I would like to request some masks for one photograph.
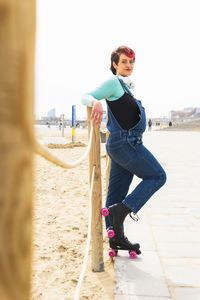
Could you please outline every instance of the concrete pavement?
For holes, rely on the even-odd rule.
[[[134,222],[131,218],[127,217],[125,225],[126,236],[133,242],[139,242],[141,245],[142,254],[133,260],[129,259],[128,252],[124,251],[119,252],[119,256],[115,258],[115,271],[116,277],[115,300],[200,300],[200,132],[183,132],[151,131],[144,134],[144,144],[156,157],[161,163],[167,174],[167,182],[149,201],[139,213],[140,221]],[[138,178],[134,178],[131,189],[140,182]]]

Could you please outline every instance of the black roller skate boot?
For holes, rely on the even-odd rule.
[[[135,258],[137,254],[141,254],[140,248],[140,244],[138,243],[132,244],[124,234],[124,230],[123,225],[125,219],[128,214],[131,214],[132,211],[127,206],[122,203],[118,203],[113,205],[108,208],[110,220],[113,227],[114,235],[109,240],[110,247],[111,249],[109,253],[110,257],[114,257],[118,252],[118,250],[127,250],[129,251],[129,255],[131,258]],[[131,217],[135,220],[137,220],[136,218]]]
[[[121,236],[120,237],[115,235],[114,237],[109,239],[109,244],[111,249],[109,252],[109,256],[112,257],[116,256],[118,252],[118,250],[127,250],[129,253],[130,258],[134,259],[137,255],[141,254],[140,248],[140,244],[138,243],[132,244],[125,235]]]
[[[109,213],[109,217],[112,225],[113,227],[114,232],[116,236],[121,237],[119,236],[123,237],[124,233],[123,226],[124,221],[127,215],[132,212],[127,206],[122,203],[118,203],[113,205],[108,208]]]

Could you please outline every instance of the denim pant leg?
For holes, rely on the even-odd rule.
[[[111,158],[111,163],[109,179],[108,191],[107,196],[106,203],[106,207],[108,207],[116,203],[122,202],[125,198],[128,192],[130,184],[133,178],[133,174],[127,170],[122,167],[114,161]],[[110,217],[106,217],[105,222],[106,220],[106,228],[110,227],[111,225],[109,218]]]
[[[151,153],[151,152],[142,145],[138,145],[133,149],[132,145],[127,144],[123,149],[123,154],[129,161],[128,165],[126,165],[126,169],[134,174],[138,177],[142,179],[142,180],[137,186],[122,202],[131,209],[135,213],[137,213],[149,199],[153,194],[163,186],[166,181],[166,174],[162,167],[156,159]]]

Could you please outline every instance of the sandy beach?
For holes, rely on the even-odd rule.
[[[76,168],[67,170],[56,166],[35,154],[35,181],[34,204],[33,273],[33,283],[32,300],[68,300],[73,299],[81,270],[84,256],[87,236],[89,193],[89,175],[88,158]],[[105,272],[97,273],[91,271],[90,257],[89,256],[87,270],[81,290],[81,295],[80,299],[113,299],[114,279],[113,263],[107,255],[108,245],[108,240],[105,233],[105,227],[103,222],[104,240],[104,258]],[[49,149],[49,151],[66,161],[75,161],[85,152],[85,146],[65,149]],[[60,132],[46,129],[43,131],[36,131],[36,135],[40,140],[44,137],[49,136],[61,136]],[[77,141],[87,144],[87,130],[79,130],[77,133]],[[103,198],[103,204],[105,200],[105,176],[103,170],[102,172]],[[68,141],[71,141],[71,131],[67,130],[65,136]],[[105,144],[101,144],[101,155],[105,154]],[[102,158],[102,170],[106,169],[105,168],[105,158]]]

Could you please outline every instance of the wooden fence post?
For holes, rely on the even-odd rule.
[[[34,65],[35,31],[35,0],[0,0],[0,112],[0,299],[5,300],[26,300],[30,299],[31,284],[31,260],[32,238],[32,223],[33,159],[33,154],[34,132],[33,128],[34,86]]]
[[[98,272],[104,271],[103,252],[103,246],[102,223],[102,217],[101,213],[102,203],[102,193],[101,176],[100,145],[100,141],[99,126],[94,124],[93,129],[93,139],[89,156],[89,166],[90,182],[91,184],[91,179],[93,167],[95,165],[94,183],[92,197],[92,223],[91,232],[92,254],[92,270]],[[90,121],[91,111],[92,111],[91,107],[87,107],[88,133],[88,137],[90,134],[91,126]]]

